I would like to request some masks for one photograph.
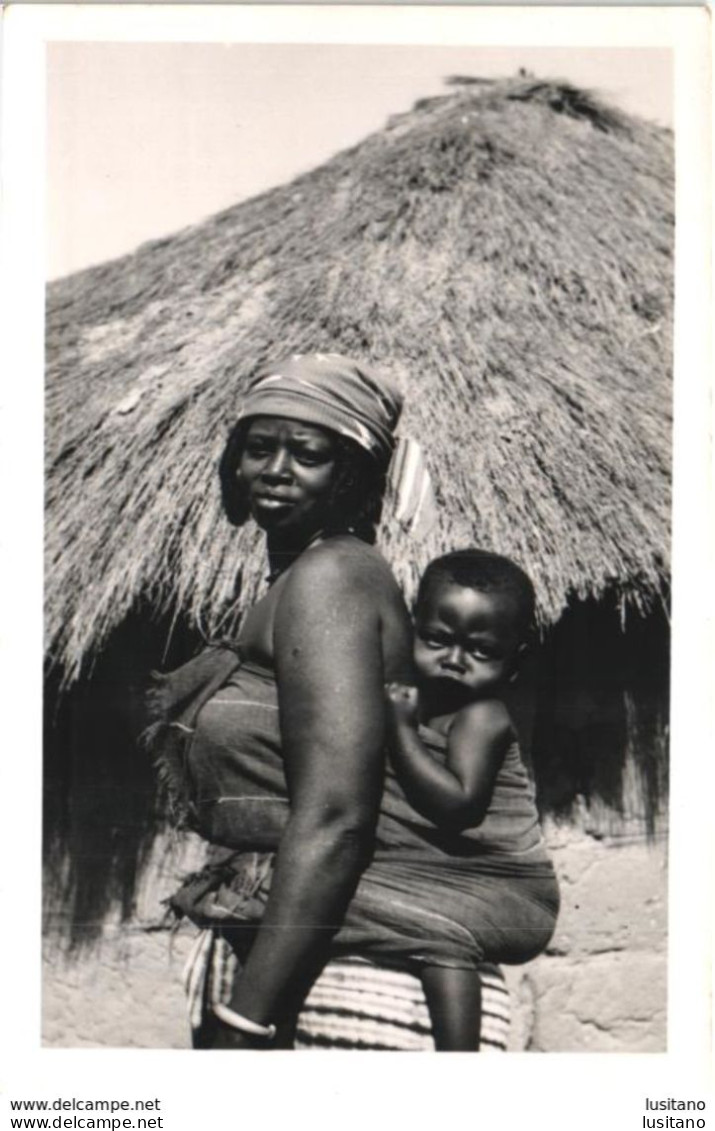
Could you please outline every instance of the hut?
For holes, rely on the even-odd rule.
[[[523,77],[499,81],[453,78],[447,91],[390,120],[384,129],[303,176],[134,253],[50,284],[47,300],[46,546],[47,726],[45,783],[48,916],[84,939],[94,937],[108,914],[132,915],[141,868],[149,857],[157,829],[150,773],[132,744],[132,693],[150,667],[180,663],[206,636],[230,632],[264,581],[256,532],[232,529],[223,518],[214,469],[247,380],[263,362],[288,351],[336,349],[368,358],[409,391],[403,429],[424,442],[439,501],[438,526],[417,546],[387,517],[381,544],[409,593],[424,562],[436,552],[475,543],[515,557],[535,579],[543,637],[533,657],[528,732],[543,811],[561,822],[604,835],[633,821],[653,837],[663,810],[666,778],[674,174],[671,131],[627,116],[568,83]]]

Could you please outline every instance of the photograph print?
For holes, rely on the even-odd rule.
[[[662,1053],[666,1048],[671,433],[675,206],[671,51],[653,48],[497,48],[377,45],[51,42],[47,51],[47,187],[43,1039],[45,1048],[388,1050]]]

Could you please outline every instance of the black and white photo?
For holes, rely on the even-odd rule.
[[[328,8],[309,25],[287,10],[284,37],[264,30],[255,8],[225,36],[50,35],[43,60],[44,258],[42,683],[41,870],[42,1003],[36,1039],[47,1050],[182,1050],[201,1071],[242,1074],[256,1049],[318,1065],[329,1052],[476,1051],[476,1080],[485,1054],[500,1081],[543,1054],[677,1054],[696,971],[688,969],[687,922],[703,923],[695,864],[710,869],[704,832],[683,818],[683,797],[706,790],[684,750],[708,743],[677,673],[698,630],[696,564],[683,566],[692,515],[682,501],[703,441],[682,439],[704,386],[686,267],[699,241],[682,209],[688,185],[679,156],[694,142],[681,110],[686,50],[675,26],[569,40],[543,23],[524,47],[464,14],[463,38],[393,30],[374,12]],[[701,1048],[703,1015],[690,1000],[693,1048]],[[691,402],[684,402],[687,348],[692,347]],[[705,939],[693,933],[692,963],[702,965]],[[695,664],[692,703],[708,667]],[[692,568],[689,607],[678,585]],[[351,1056],[345,1074],[376,1060]]]

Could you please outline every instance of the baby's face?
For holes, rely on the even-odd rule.
[[[418,609],[415,622],[414,660],[420,682],[449,681],[447,686],[457,684],[474,699],[494,693],[511,672],[519,649],[518,608],[514,597],[507,593],[483,592],[449,582],[436,582],[428,591]]]

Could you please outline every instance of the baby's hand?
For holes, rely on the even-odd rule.
[[[394,682],[385,685],[385,691],[389,715],[394,725],[401,724],[416,728],[418,724],[418,712],[419,702],[418,691],[415,686]]]

